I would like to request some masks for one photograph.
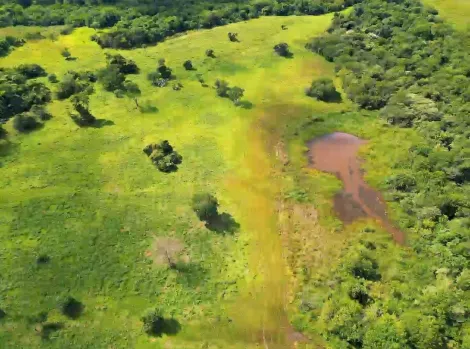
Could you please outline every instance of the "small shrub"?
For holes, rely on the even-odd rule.
[[[119,67],[116,65],[109,65],[98,72],[98,79],[106,90],[112,92],[119,89],[124,89],[123,84],[125,80],[125,75],[121,73]]]
[[[165,320],[162,314],[163,314],[161,310],[157,309],[149,309],[142,315],[141,320],[143,323],[143,328],[145,333],[149,335],[158,336],[162,334],[164,330],[165,326]]]
[[[96,121],[96,119],[89,110],[89,98],[87,93],[82,92],[82,93],[73,96],[71,99],[72,104],[74,108],[79,114],[71,114],[71,117],[76,124],[81,127],[93,125]]]
[[[25,39],[30,40],[38,40],[46,38],[42,35],[42,33],[38,31],[37,32],[33,32],[27,33],[25,35]]]
[[[183,85],[179,82],[178,82],[174,84],[173,85],[173,90],[178,91],[182,89]]]
[[[65,300],[60,303],[60,309],[63,315],[64,315],[72,319],[77,319],[82,313],[84,308],[83,304],[74,298],[72,297],[67,297]]]
[[[218,216],[218,205],[219,207],[218,201],[214,195],[207,193],[200,193],[194,195],[192,201],[192,207],[194,211],[198,217],[201,221],[210,221]]]
[[[341,95],[336,89],[332,80],[327,78],[321,78],[313,81],[310,87],[306,89],[306,95],[317,99],[321,101],[328,102],[341,102]]]
[[[235,87],[230,88],[228,92],[228,97],[235,105],[239,105],[240,101],[244,94],[244,89],[241,88],[237,86],[233,86]]]
[[[48,81],[52,83],[56,83],[58,82],[58,78],[57,78],[56,74],[50,74],[48,77]]]
[[[287,43],[280,43],[274,46],[274,51],[280,56],[285,57],[289,57],[292,55],[290,51],[289,52],[289,47]]]
[[[215,54],[213,49],[207,49],[205,52],[206,56],[208,57],[215,58]]]
[[[192,64],[191,60],[186,60],[183,64],[184,68],[187,70],[192,70],[194,69]]]
[[[51,119],[52,117],[52,115],[48,113],[46,109],[42,106],[38,105],[33,105],[31,109],[30,110],[29,114],[38,120],[42,121],[46,121]]]
[[[168,67],[163,63],[163,65],[160,65],[157,69],[157,71],[149,73],[147,77],[150,81],[153,86],[159,87],[163,87],[167,85],[169,80],[171,80],[175,78],[175,77],[172,73],[172,69]]]
[[[69,60],[71,58],[71,54],[68,48],[64,48],[61,52],[61,55],[67,60]]]
[[[240,41],[238,39],[238,33],[233,33],[229,32],[228,35],[229,40],[232,42],[236,42]]]
[[[166,139],[158,143],[153,143],[146,146],[143,151],[150,159],[158,169],[162,172],[172,172],[177,170],[177,165],[182,164],[182,156],[177,153]]]
[[[67,26],[65,27],[60,30],[60,34],[63,35],[68,35],[72,33],[74,29],[74,28],[70,26]]]

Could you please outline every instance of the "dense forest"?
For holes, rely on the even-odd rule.
[[[410,233],[408,239],[416,257],[402,255],[388,265],[394,271],[392,277],[380,275],[379,266],[385,267],[385,246],[365,237],[345,254],[342,264],[330,282],[336,285],[326,298],[314,292],[305,299],[323,299],[320,307],[306,300],[301,307],[305,313],[317,319],[323,333],[340,347],[371,348],[470,348],[469,328],[467,321],[469,308],[470,206],[470,117],[470,33],[457,31],[441,19],[437,11],[414,0],[387,1],[370,0],[356,6],[350,14],[336,14],[328,33],[313,40],[306,47],[334,63],[347,97],[363,109],[379,111],[379,117],[392,127],[414,128],[426,142],[409,147],[408,156],[397,163],[392,163],[394,175],[385,181],[387,200],[398,203],[403,214],[399,223],[404,230]],[[382,288],[382,295],[372,295],[378,288]]]

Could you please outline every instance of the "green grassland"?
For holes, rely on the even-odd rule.
[[[469,28],[470,20],[469,22],[470,10],[470,2],[463,0],[425,0],[422,2],[435,8],[436,8],[441,16],[450,22],[454,23],[459,29],[465,29]]]
[[[311,113],[338,112],[349,106],[341,104],[330,105],[305,97],[303,90],[314,77],[335,76],[332,65],[303,48],[309,38],[325,31],[333,16],[319,17],[267,17],[176,37],[154,47],[118,52],[137,63],[142,73],[131,77],[142,89],[140,104],[152,104],[158,111],[140,113],[129,98],[119,99],[96,84],[96,91],[91,98],[91,111],[99,119],[112,121],[103,127],[80,129],[68,116],[71,106],[69,101],[55,101],[47,106],[53,117],[42,129],[25,135],[18,134],[7,124],[8,137],[2,143],[0,194],[1,307],[7,314],[0,329],[0,346],[7,348],[132,348],[251,348],[263,337],[271,343],[269,348],[285,347],[288,272],[281,250],[282,243],[277,231],[279,187],[285,180],[276,175],[278,165],[272,150],[277,140],[279,125]],[[69,35],[29,42],[0,60],[0,67],[13,67],[23,63],[36,63],[60,77],[69,70],[97,70],[105,66],[105,52],[89,39],[95,30],[81,27]],[[191,196],[198,191],[214,192],[221,203],[220,211],[230,213],[241,227],[235,234],[218,234],[206,229],[190,208]],[[183,242],[187,259],[183,270],[177,271],[154,265],[150,257],[154,238],[164,236],[176,238]],[[165,174],[157,171],[141,150],[144,145],[167,138],[183,157],[183,162],[176,173]],[[181,330],[177,335],[152,338],[144,334],[140,317],[144,309],[156,306],[179,322]],[[159,58],[164,58],[184,87],[181,91],[151,86],[145,75],[155,69]],[[218,98],[211,86],[218,77],[245,89],[245,107],[235,107],[229,100]],[[65,296],[73,296],[85,305],[83,316],[75,320],[66,319],[58,309],[58,300]],[[62,324],[62,328],[51,333],[49,341],[36,334],[37,316],[47,312],[47,322]],[[274,55],[272,47],[279,42],[288,42],[295,57],[288,59]],[[60,53],[67,47],[77,61],[65,61]],[[232,43],[226,38],[229,31],[239,33],[240,42]],[[184,71],[182,63],[190,58],[197,71]],[[41,255],[50,256],[50,263],[38,265],[36,259]],[[210,87],[204,89],[197,80],[196,74],[201,74]],[[208,58],[203,54],[208,47],[214,49],[216,58]]]

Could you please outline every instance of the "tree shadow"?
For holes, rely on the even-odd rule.
[[[281,56],[287,59],[291,59],[294,58],[294,54],[293,53],[289,51],[289,53],[288,51],[285,55]]]
[[[146,113],[155,113],[159,111],[159,109],[155,106],[151,104],[147,103],[139,106],[139,108],[140,112],[145,114]]]
[[[245,101],[240,101],[238,104],[241,108],[246,109],[251,109],[255,106],[254,105],[252,102],[244,100]]]
[[[151,334],[152,336],[156,337],[160,337],[164,334],[169,336],[173,336],[177,334],[181,331],[181,326],[179,322],[176,319],[172,318],[166,318],[162,319],[159,327],[155,329],[154,330]]]
[[[236,232],[240,228],[240,224],[236,222],[234,218],[230,214],[226,213],[222,213],[212,218],[206,222],[205,226],[210,230],[218,233],[225,234],[232,234]]]
[[[88,127],[96,128],[100,128],[108,126],[112,126],[116,124],[111,120],[103,119],[97,119],[93,124]]]

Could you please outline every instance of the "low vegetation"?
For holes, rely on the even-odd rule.
[[[336,89],[332,80],[326,78],[322,78],[313,81],[310,87],[306,89],[306,95],[317,99],[318,100],[326,102],[341,102],[341,95]]]

